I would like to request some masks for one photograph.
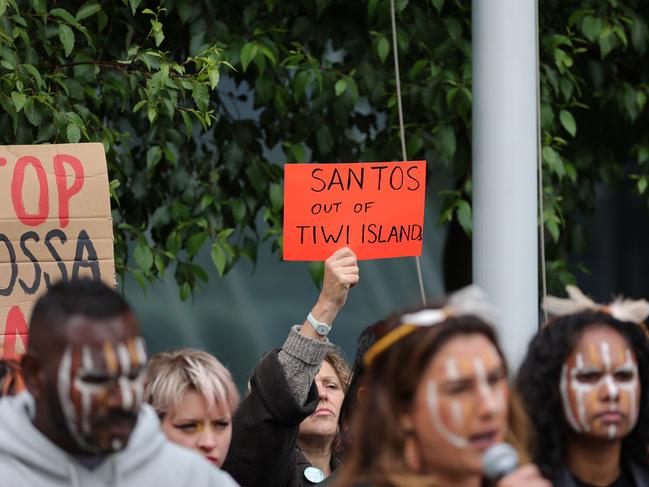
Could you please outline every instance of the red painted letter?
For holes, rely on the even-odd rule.
[[[7,317],[4,339],[4,354],[2,358],[6,360],[16,360],[20,358],[16,351],[16,338],[19,334],[26,351],[27,347],[28,333],[27,323],[19,306],[15,305],[10,310]]]
[[[59,154],[54,157],[54,171],[55,171],[59,202],[59,218],[61,228],[65,228],[69,222],[69,202],[73,195],[77,194],[82,188],[84,180],[84,173],[82,164],[76,157],[64,154]],[[66,187],[67,180],[64,163],[68,163],[72,167],[74,174],[74,182],[70,188]]]
[[[18,160],[14,169],[11,187],[11,195],[15,213],[22,223],[29,226],[37,226],[43,223],[47,220],[49,212],[49,193],[46,175],[41,163],[36,157],[30,156],[23,156]],[[37,215],[30,215],[26,212],[22,195],[26,167],[30,164],[35,168],[37,174],[39,186],[38,211]]]

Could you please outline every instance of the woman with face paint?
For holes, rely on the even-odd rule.
[[[153,356],[149,362],[145,385],[145,400],[153,406],[160,418],[163,431],[170,441],[198,452],[217,467],[221,467],[226,459],[232,435],[232,418],[239,404],[239,395],[230,373],[215,357],[203,351],[191,349],[180,350],[160,353]]]
[[[490,446],[506,441],[518,449],[520,459],[524,462],[526,458],[523,446],[526,421],[507,382],[507,367],[493,330],[485,321],[493,315],[482,291],[472,286],[451,296],[447,305],[442,308],[429,308],[387,319],[386,333],[372,344],[364,355],[365,372],[362,379],[363,396],[351,418],[354,445],[333,485],[337,487],[403,487],[436,486],[479,487],[485,484],[482,468],[482,455]],[[533,465],[526,465],[500,479],[498,486],[549,487],[549,483],[543,479]]]
[[[649,304],[645,301],[616,301],[606,306],[596,304],[572,286],[567,288],[570,299],[548,298],[544,306],[555,318],[549,321],[533,340],[519,374],[518,383],[528,412],[537,432],[533,455],[542,472],[559,487],[605,486],[636,487],[649,485],[648,449],[649,445],[649,347],[643,322],[649,314]]]

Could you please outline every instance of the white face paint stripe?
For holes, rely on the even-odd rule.
[[[86,449],[93,448],[83,438],[78,429],[78,418],[71,396],[71,376],[72,354],[71,348],[68,346],[62,356],[57,373],[58,383],[58,393],[59,399],[66,421],[69,431],[79,446]]]
[[[632,359],[631,352],[628,348],[625,352],[625,358],[626,358],[624,366],[631,369],[633,372],[633,380],[623,384],[619,384],[619,388],[624,391],[628,392],[629,396],[629,415],[630,429],[634,428],[638,419],[638,411],[636,405],[636,388],[639,388],[639,375],[637,366]]]
[[[609,424],[608,429],[608,435],[609,439],[614,439],[617,431],[617,426],[614,424]]]
[[[143,365],[146,363],[147,359],[147,355],[145,347],[143,338],[138,336],[135,340],[135,345],[137,356],[139,361],[139,365]]]
[[[459,401],[453,400],[451,404],[451,412],[455,426],[459,427],[463,427],[464,421],[462,407]]]
[[[619,395],[619,391],[617,386],[613,378],[610,373],[606,373],[603,379],[606,386],[609,397],[612,400],[616,400]]]
[[[120,376],[118,380],[119,385],[122,398],[122,407],[126,410],[130,410],[133,406],[133,392],[131,388],[131,381],[125,377]]]
[[[478,387],[484,401],[484,407],[488,408],[494,414],[500,413],[505,407],[504,395],[500,389],[498,395],[494,395],[492,388],[488,383],[485,365],[481,358],[474,358],[474,367],[478,380]]]
[[[131,370],[131,359],[127,348],[124,343],[120,343],[116,345],[117,354],[120,365],[121,370],[121,374],[128,374]]]
[[[576,376],[579,371],[584,368],[584,360],[582,354],[578,352],[576,359],[577,367],[571,371],[571,385],[576,393],[577,409],[578,419],[583,431],[590,432],[590,427],[586,419],[586,410],[584,401],[586,393],[592,389],[592,386],[579,383],[576,379]]]
[[[604,365],[606,371],[610,371],[611,367],[611,362],[610,347],[608,343],[606,342],[600,342],[600,348]]]
[[[438,433],[452,445],[459,449],[467,448],[469,444],[467,439],[455,434],[451,432],[444,426],[440,416],[437,395],[437,385],[431,381],[427,383],[427,401],[430,413],[433,420],[433,423]]]
[[[577,432],[581,432],[581,429],[574,417],[570,403],[568,395],[568,368],[565,363],[562,368],[560,382],[560,392],[566,418],[571,427]]]
[[[459,371],[458,367],[457,362],[454,358],[450,357],[447,361],[446,366],[447,376],[449,380],[457,380],[459,377]]]

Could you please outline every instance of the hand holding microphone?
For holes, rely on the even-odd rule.
[[[551,483],[542,477],[536,466],[532,464],[518,466],[518,455],[515,449],[510,445],[506,443],[499,443],[488,448],[483,455],[482,460],[484,476],[498,487],[551,487]]]

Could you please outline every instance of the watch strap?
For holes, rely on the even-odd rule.
[[[323,337],[327,336],[331,330],[331,326],[325,323],[317,321],[310,312],[307,317],[307,320],[315,330],[317,334]]]

